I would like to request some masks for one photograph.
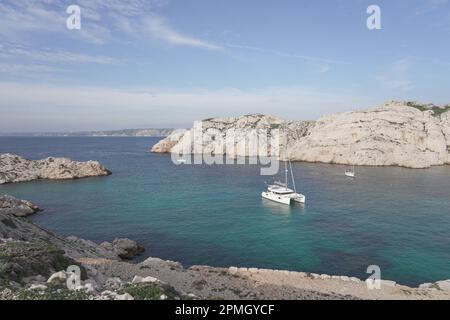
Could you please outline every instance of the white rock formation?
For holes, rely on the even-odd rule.
[[[97,176],[105,176],[112,173],[98,162],[94,161],[82,162],[73,161],[66,158],[48,158],[40,160],[29,160],[13,154],[2,154],[0,157],[0,184],[21,182],[25,182],[42,179],[59,180],[76,179]]]
[[[187,130],[183,129],[177,129],[179,130],[174,130],[170,135],[153,146],[151,150],[153,152],[159,153],[163,153],[168,152],[165,150],[170,150],[173,146],[177,144],[179,140],[183,137]]]
[[[260,156],[277,155],[283,158],[287,156],[294,161],[380,166],[400,166],[412,168],[426,168],[436,165],[450,164],[450,111],[444,112],[440,115],[431,110],[422,111],[406,102],[391,102],[379,107],[367,110],[335,114],[323,117],[317,121],[298,121],[286,122],[270,116],[254,115],[222,119],[218,118],[205,120],[183,134],[172,135],[158,143],[152,150],[156,152],[170,152],[186,154],[192,153],[213,154],[225,154],[230,157],[243,156]],[[250,139],[256,135],[259,139],[258,148],[249,150],[242,142]],[[279,146],[274,144],[275,128],[280,130]],[[267,148],[260,147],[267,144]]]

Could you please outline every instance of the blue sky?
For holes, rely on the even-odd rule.
[[[0,131],[54,131],[127,128],[134,127],[188,127],[193,120],[215,116],[230,116],[257,112],[271,114],[288,119],[316,119],[325,114],[374,106],[390,99],[403,99],[450,104],[450,0],[333,0],[282,0],[147,0],[69,0],[3,0],[0,4]],[[67,30],[66,25],[66,7],[75,3],[81,7],[81,30]],[[372,4],[380,5],[382,30],[368,30],[366,8]]]

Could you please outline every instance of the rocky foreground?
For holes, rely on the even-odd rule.
[[[418,288],[411,288],[397,284],[392,281],[382,281],[381,290],[368,290],[365,282],[357,278],[290,271],[232,267],[226,268],[218,268],[206,266],[193,266],[185,269],[179,262],[150,258],[137,264],[129,260],[142,253],[144,249],[134,241],[127,239],[118,239],[100,244],[74,237],[63,237],[52,233],[32,223],[20,212],[38,209],[34,204],[5,195],[0,198],[0,300],[44,299],[119,300],[210,299],[450,299],[450,280],[422,285]],[[81,281],[74,290],[69,290],[66,284],[70,274],[66,272],[68,267],[77,264],[81,269]]]
[[[0,184],[26,182],[43,179],[56,180],[60,180],[77,179],[90,177],[110,175],[112,173],[97,161],[78,162],[65,158],[54,158],[52,157],[40,160],[29,160],[19,156],[11,154],[2,154],[0,157]]]
[[[190,130],[176,131],[152,147],[152,151],[159,153],[191,154],[195,153],[225,155],[232,158],[242,156],[278,156],[282,159],[288,158],[294,161],[300,161],[355,165],[386,166],[401,166],[411,168],[426,168],[437,165],[450,164],[450,106],[422,105],[412,102],[390,102],[382,106],[367,110],[335,114],[323,117],[317,121],[285,121],[275,117],[257,114],[231,118],[215,118],[201,121],[201,128],[195,127]],[[268,147],[250,151],[245,145],[246,140],[256,136],[260,139],[259,143]],[[271,140],[277,131],[280,133],[280,145]]]

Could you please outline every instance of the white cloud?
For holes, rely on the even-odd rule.
[[[144,22],[144,27],[150,36],[157,38],[169,43],[176,45],[181,45],[200,48],[204,49],[217,50],[222,50],[224,47],[197,38],[184,35],[176,31],[171,27],[168,24],[165,20],[160,17],[154,16]]]
[[[33,34],[59,33],[64,35],[96,44],[104,44],[111,41],[113,32],[124,32],[128,35],[133,33],[144,36],[149,36],[176,45],[193,47],[211,50],[219,50],[220,46],[195,37],[186,35],[176,30],[168,24],[166,20],[156,14],[154,10],[164,5],[167,0],[132,0],[128,1],[116,0],[79,0],[75,3],[81,6],[82,28],[74,32],[68,32],[65,22],[67,18],[65,11],[67,3],[61,0],[29,1],[8,0],[0,4],[0,39],[17,42],[20,38],[23,42]]]

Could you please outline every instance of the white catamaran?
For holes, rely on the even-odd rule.
[[[278,181],[271,185],[268,185],[268,188],[266,192],[262,192],[262,197],[269,200],[286,205],[290,205],[292,201],[300,203],[305,203],[306,199],[305,195],[298,193],[297,194],[295,182],[293,174],[291,162],[290,161],[287,162],[285,160],[285,183],[279,182]],[[288,185],[288,171],[287,167],[288,162],[289,164],[292,181],[293,187],[295,189],[290,189]]]

